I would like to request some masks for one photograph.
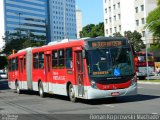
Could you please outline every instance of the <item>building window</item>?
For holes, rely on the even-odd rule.
[[[107,7],[105,10],[105,13],[107,13]]]
[[[139,26],[139,20],[136,20],[136,25]]]
[[[138,13],[138,7],[135,8],[136,13]]]
[[[114,21],[116,21],[116,16],[114,16]]]
[[[111,23],[112,21],[111,16],[109,19]]]
[[[121,31],[121,25],[119,25],[119,31]]]
[[[145,37],[145,31],[142,31],[142,37]]]
[[[117,32],[117,28],[115,27],[114,26],[115,34]]]
[[[114,3],[113,7],[115,11],[116,8],[116,5]]]
[[[143,17],[141,20],[142,24],[145,24],[145,21]]]
[[[121,2],[117,3],[119,9],[120,7],[120,3]]]
[[[108,19],[105,19],[106,23],[107,25],[108,23]]]
[[[108,28],[106,31],[106,34],[108,34]]]
[[[118,19],[121,19],[121,15],[119,13],[118,15]]]
[[[112,35],[112,28],[110,28],[110,32]]]
[[[144,5],[141,5],[141,11],[144,11]]]
[[[109,7],[109,11],[111,12],[111,7]]]

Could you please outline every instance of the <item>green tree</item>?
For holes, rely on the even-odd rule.
[[[120,32],[117,32],[112,35],[115,37],[123,37]]]
[[[125,37],[127,37],[129,41],[134,47],[135,51],[137,52],[141,51],[141,49],[145,48],[145,46],[141,38],[142,38],[142,36],[139,32],[135,31],[133,32],[129,31],[125,31],[124,33]]]
[[[0,56],[0,69],[4,69],[7,65],[7,57],[5,56]]]
[[[5,46],[3,50],[3,54],[4,53],[8,55],[12,53],[12,49],[13,50],[17,51],[28,47],[32,47],[41,46],[45,44],[45,38],[46,40],[45,36],[38,36],[31,33],[30,33],[26,36],[21,36],[21,38],[18,38],[18,34],[19,34],[18,32],[13,34],[11,34],[8,32],[7,32],[5,40],[6,40],[6,42]]]
[[[160,6],[160,0],[157,0],[157,5]]]
[[[149,29],[152,33],[153,31],[153,36],[157,38],[158,40],[160,37],[160,31],[159,33],[160,29],[160,0],[157,0],[157,6],[158,4],[157,8],[156,8],[148,14],[146,22],[146,27],[147,25]]]
[[[81,39],[83,37],[91,37],[104,36],[104,23],[102,22],[97,25],[91,24],[90,24],[84,27],[83,28],[81,32],[80,30],[80,35]]]

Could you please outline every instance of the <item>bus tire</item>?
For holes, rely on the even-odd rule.
[[[40,80],[38,87],[40,97],[44,98],[45,96],[45,95],[42,82]]]
[[[77,98],[75,96],[75,92],[72,84],[70,84],[68,90],[68,96],[71,102],[76,102],[77,100]]]
[[[17,80],[15,84],[16,88],[16,93],[21,94],[21,92],[18,81]]]

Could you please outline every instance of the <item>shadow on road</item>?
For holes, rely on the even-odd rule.
[[[0,79],[0,90],[8,90],[9,89],[8,85],[8,81],[6,80],[4,80]]]
[[[81,100],[82,103],[87,104],[94,105],[109,104],[125,103],[132,102],[137,102],[151,100],[160,98],[160,96],[151,95],[147,95],[140,94],[133,96],[127,96],[115,98],[108,98],[102,99],[88,100]]]
[[[113,104],[124,103],[135,102],[146,101],[160,98],[160,96],[151,95],[137,94],[139,95],[132,96],[128,96],[113,98],[96,99],[90,100],[78,99],[78,101],[77,102],[90,105],[96,105],[109,104]],[[55,95],[47,94],[46,93],[45,98],[52,99],[54,99],[66,101],[69,101],[68,97],[60,95]],[[38,95],[38,92],[32,91],[24,91],[23,94],[34,95]]]
[[[109,104],[125,103],[131,102],[135,102],[146,101],[160,98],[160,96],[152,95],[138,94],[134,96],[128,96],[113,98],[97,99],[92,100],[88,100],[78,99],[78,102],[90,105],[94,105]],[[46,94],[46,96],[44,97],[48,98],[60,100],[69,101],[68,97],[59,95],[54,95]],[[8,86],[8,81],[6,80],[0,80],[0,90],[9,90],[10,88]],[[22,95],[23,94],[33,95],[37,95],[40,93],[33,91],[23,91]]]

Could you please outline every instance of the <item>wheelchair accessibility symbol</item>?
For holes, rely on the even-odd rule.
[[[115,68],[114,71],[114,76],[120,76],[120,70],[117,68]]]

